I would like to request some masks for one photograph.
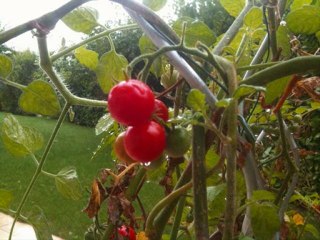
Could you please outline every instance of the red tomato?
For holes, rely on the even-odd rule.
[[[122,226],[118,228],[118,234],[124,237],[126,237],[126,239],[132,240],[136,240],[136,234],[133,228],[131,227],[127,227],[126,225],[122,225]]]
[[[155,99],[155,103],[154,114],[158,117],[164,120],[165,122],[168,121],[169,117],[168,109],[166,105],[161,101],[157,99]]]
[[[159,124],[153,121],[148,122],[148,123],[141,125],[128,127],[125,135],[124,142],[125,147],[126,151],[131,158],[137,161],[142,162],[149,162],[155,160],[160,157],[165,147],[166,137],[164,128]]]
[[[140,81],[131,79],[131,80],[124,81],[119,83],[112,88],[108,96],[108,108],[111,115],[116,121],[124,125],[130,126],[134,126],[146,123],[150,120],[154,109],[155,101],[154,95],[151,89],[147,85]]]

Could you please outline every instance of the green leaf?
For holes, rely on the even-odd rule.
[[[183,23],[186,22],[185,43],[187,46],[194,47],[197,42],[199,41],[208,46],[212,45],[216,40],[216,38],[214,34],[210,28],[203,22],[201,21],[197,21],[191,18],[187,17],[183,17],[175,21],[172,26],[173,30],[180,36],[182,35],[183,27]]]
[[[139,40],[139,47],[141,54],[153,53],[154,52],[158,49],[156,47],[152,42],[146,35],[142,35]],[[161,76],[162,68],[162,60],[160,56],[159,58],[155,59],[151,67],[150,71],[157,77]]]
[[[243,8],[244,8],[245,4],[245,0],[240,0],[236,1],[232,0],[220,0],[221,5],[222,5],[231,16],[236,17],[237,17]]]
[[[244,20],[244,24],[248,27],[252,29],[256,29],[257,28],[263,24],[263,14],[261,8],[255,7],[254,7],[249,10],[249,12],[245,15]]]
[[[71,29],[77,32],[81,32],[86,34],[90,34],[95,27],[98,26],[97,17],[98,19],[98,12],[94,9],[86,7],[80,7],[72,11],[62,18],[62,21]]]
[[[124,70],[128,64],[128,62],[126,58],[122,55],[116,53],[116,51],[112,50],[101,56],[98,66],[96,69],[97,80],[98,80],[100,86],[104,93],[108,93],[114,84],[114,80],[119,81],[126,79],[125,78]]]
[[[209,213],[208,215],[211,220],[214,219],[219,218],[223,213],[226,206],[226,200],[225,202],[226,192],[226,184],[223,183],[223,184],[212,186],[207,187],[207,191],[208,207]]]
[[[305,229],[305,231],[311,233],[315,239],[320,239],[320,235],[318,230],[314,225],[310,224],[306,224]]]
[[[205,108],[206,101],[205,100],[205,96],[200,90],[196,89],[191,89],[187,97],[187,104],[192,110],[196,111],[200,111],[200,112],[204,110]]]
[[[95,127],[95,133],[96,135],[100,135],[102,133],[106,131],[112,126],[113,126],[114,122],[113,117],[112,119],[109,113],[104,115],[98,120],[98,122]]]
[[[270,240],[279,229],[280,227],[280,223],[279,218],[277,212],[277,208],[275,205],[271,204],[261,203],[263,204],[258,203],[254,203],[250,205],[251,213],[251,218],[252,228],[254,233],[255,239],[264,240]]]
[[[226,98],[222,99],[216,102],[215,106],[218,107],[227,108],[233,99],[234,98]]]
[[[275,200],[275,196],[274,193],[264,190],[257,190],[255,191],[254,191],[251,198],[250,199],[250,200],[255,201],[271,201]]]
[[[291,31],[296,34],[313,34],[319,31],[320,29],[320,7],[312,6],[304,6],[301,8],[297,9],[293,11],[288,14],[286,19],[287,25],[290,30]]]
[[[302,7],[305,5],[309,5],[311,4],[313,0],[294,0],[294,1],[290,6],[290,10],[293,11]]]
[[[309,109],[309,108],[305,106],[301,106],[297,108],[293,111],[298,114],[302,114],[308,111]]]
[[[37,239],[42,240],[42,239],[50,240],[54,239],[52,237],[51,227],[50,229],[47,219],[44,214],[43,210],[38,207],[33,207],[32,212],[27,216],[28,218],[34,229]]]
[[[280,25],[278,28],[276,36],[277,38],[277,43],[279,48],[281,48],[281,55],[287,58],[289,58],[291,54],[291,47],[289,34],[290,34],[288,29],[286,26]]]
[[[291,78],[291,76],[289,76],[287,77],[281,78],[274,81],[266,85],[266,90],[265,103],[268,104],[272,104],[273,101],[277,98],[281,96],[284,90],[289,82]]]
[[[0,209],[9,209],[11,203],[13,199],[13,196],[12,192],[9,191],[4,189],[0,189]]]
[[[319,109],[320,107],[320,103],[318,102],[311,102],[311,106],[312,110]]]
[[[220,157],[216,152],[214,148],[215,147],[210,147],[205,156],[206,167],[209,169],[210,168],[214,167],[218,162],[220,158]]]
[[[21,126],[17,119],[11,114],[9,114],[4,118],[2,128],[1,134],[4,145],[9,152],[13,155],[19,157],[25,156],[38,150],[43,146],[43,138],[40,132],[33,129],[27,127]]]
[[[143,0],[143,4],[145,5],[154,11],[158,11],[163,8],[166,4],[167,0]]]
[[[51,85],[51,84],[41,80],[35,80],[28,85],[24,90],[19,99],[19,105],[22,110],[26,112],[44,115],[49,116],[55,116],[59,114],[61,110],[60,104],[57,96],[55,91]]]
[[[0,55],[0,77],[4,78],[5,79],[7,78],[12,71],[13,67],[13,64],[11,59],[5,55],[1,54]]]
[[[74,167],[67,167],[63,169],[56,175],[55,180],[56,186],[58,191],[65,197],[69,199],[76,200],[80,199],[82,196],[82,192],[81,187],[76,170]]]
[[[80,63],[85,66],[89,69],[93,71],[95,70],[98,65],[99,61],[99,55],[97,52],[90,50],[86,49],[86,48],[82,46],[78,48],[74,51],[75,56]]]
[[[240,86],[239,86],[234,93],[234,96],[232,96],[236,99],[240,99],[242,97],[249,95],[258,91],[263,91],[267,90],[265,88],[260,86],[246,85],[245,84]]]

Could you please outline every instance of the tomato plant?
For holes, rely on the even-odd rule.
[[[127,153],[125,148],[124,143],[125,132],[121,132],[117,137],[113,145],[113,149],[115,154],[120,161],[126,164],[129,164],[135,162]]]
[[[157,117],[161,119],[166,122],[169,118],[169,114],[167,106],[160,100],[156,99],[155,100],[155,104],[154,113],[156,116]]]
[[[168,132],[166,140],[167,144],[165,149],[168,156],[173,157],[180,157],[182,156],[189,150],[191,142],[191,137],[189,133],[185,128],[181,127],[177,127],[172,130]]]
[[[119,83],[112,88],[108,96],[108,108],[111,115],[115,120],[124,125],[129,126],[133,126],[145,123],[149,121],[154,110],[155,102],[154,94],[153,93],[149,86],[138,80],[130,79]]]
[[[163,127],[159,124],[153,121],[147,123],[142,125],[128,127],[125,135],[124,142],[126,150],[129,156],[133,159],[140,162],[149,162],[157,159],[162,153],[165,147],[165,131]]]

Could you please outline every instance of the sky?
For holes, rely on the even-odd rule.
[[[59,7],[69,1],[67,0],[0,0],[1,5],[0,12],[0,25],[7,30],[20,24],[38,17]],[[49,51],[56,51],[60,48],[62,39],[64,37],[66,41],[66,46],[70,46],[71,44],[79,42],[86,35],[79,33],[77,33],[69,29],[63,22],[59,21],[56,26],[47,37]],[[109,20],[122,16],[126,13],[121,6],[106,0],[95,0],[84,4],[81,6],[86,6],[94,8],[99,11],[99,23],[104,24]],[[36,52],[37,50],[37,43],[31,32],[27,32],[5,43],[7,46],[19,51],[21,51],[29,49]],[[164,8],[162,14],[167,11]]]

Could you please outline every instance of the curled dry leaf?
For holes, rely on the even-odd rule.
[[[83,212],[87,213],[87,214],[89,218],[93,218],[98,212],[100,208],[101,204],[106,198],[106,192],[102,184],[96,179],[95,179],[92,185],[91,195],[90,198],[89,202],[87,206],[83,211]]]
[[[316,90],[320,88],[320,77],[318,76],[314,76],[312,77],[306,78],[296,83],[296,87],[293,89],[293,93],[295,97],[300,98],[303,94],[307,93],[314,101],[316,101],[320,102],[320,93]]]

